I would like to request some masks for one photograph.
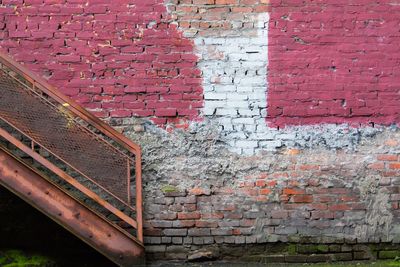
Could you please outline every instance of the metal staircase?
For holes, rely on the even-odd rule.
[[[0,184],[7,188],[74,234],[120,266],[130,266],[143,263],[144,249],[143,245],[142,210],[141,153],[140,147],[65,96],[45,81],[14,61],[6,55],[0,53]]]

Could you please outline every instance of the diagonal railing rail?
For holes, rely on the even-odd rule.
[[[73,188],[77,190],[125,223],[134,229],[133,234],[129,233],[143,244],[142,207],[141,152],[140,147],[61,93],[56,89],[5,54],[0,53],[0,136],[30,158]]]

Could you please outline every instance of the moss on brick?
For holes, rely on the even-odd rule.
[[[319,244],[320,245],[314,244],[306,244],[304,245],[298,245],[298,247],[297,252],[300,253],[306,254],[321,253],[327,253],[329,250],[329,245]]]
[[[296,255],[297,253],[297,245],[295,244],[289,244],[287,248],[287,251],[289,255]]]
[[[179,189],[171,185],[164,185],[161,189],[162,192],[165,193],[179,192]]]
[[[400,250],[392,250],[388,251],[379,251],[378,256],[381,259],[395,259],[396,257],[400,257]]]

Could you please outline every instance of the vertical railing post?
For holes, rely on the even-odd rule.
[[[130,161],[131,160],[127,159],[127,199],[128,197],[127,202],[130,206],[131,204],[131,185],[130,187],[131,180],[130,182],[131,178]]]
[[[135,158],[136,188],[136,210],[137,231],[137,236],[139,240],[139,241],[143,242],[143,216],[142,211],[143,213],[142,202],[142,175],[141,156],[141,152],[139,149],[136,153]]]

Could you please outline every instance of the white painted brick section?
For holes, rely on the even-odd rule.
[[[232,150],[246,154],[253,154],[255,150],[264,147],[269,150],[281,146],[281,142],[258,142],[262,140],[271,140],[277,136],[270,133],[277,130],[267,128],[265,118],[266,114],[265,110],[267,105],[266,99],[267,87],[268,43],[268,31],[269,13],[254,16],[257,33],[249,32],[255,36],[243,37],[196,37],[195,41],[200,58],[199,66],[203,72],[204,78],[205,107],[203,113],[211,119],[218,121],[228,144],[232,145]],[[219,58],[215,58],[215,54],[219,54]],[[208,53],[212,50],[216,53]]]
[[[196,28],[196,24],[202,21],[209,21],[198,16],[194,16],[181,11],[176,11],[177,2],[183,6],[193,6],[193,1],[182,1],[166,0],[174,19],[196,22],[189,27],[181,28],[185,36],[190,38],[194,41],[199,59],[198,66],[203,72],[203,86],[205,98],[205,105],[203,112],[206,124],[217,124],[223,140],[233,152],[241,154],[253,154],[267,150],[272,151],[282,147],[312,147],[317,144],[323,143],[329,148],[353,148],[362,135],[370,136],[380,130],[365,127],[361,130],[344,125],[337,125],[327,124],[315,126],[294,126],[283,129],[268,128],[266,124],[267,108],[267,100],[268,35],[269,13],[243,13],[236,19],[230,20],[232,29],[204,28]],[[243,23],[254,26],[253,28],[243,27]]]

